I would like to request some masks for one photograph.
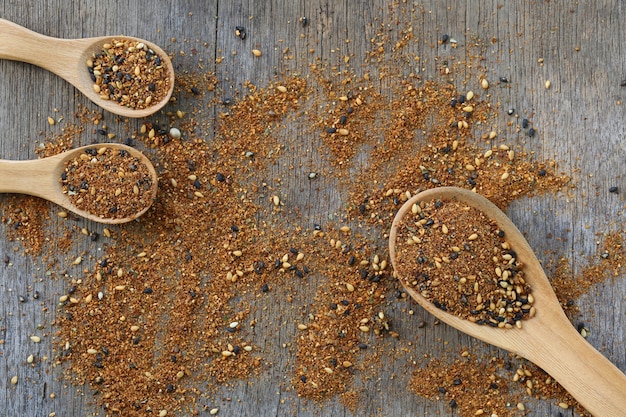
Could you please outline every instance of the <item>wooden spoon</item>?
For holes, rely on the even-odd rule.
[[[422,307],[445,323],[471,336],[526,358],[543,369],[557,381],[584,407],[595,416],[608,417],[621,417],[626,415],[626,376],[615,366],[590,345],[574,328],[563,311],[547,277],[533,251],[521,233],[507,216],[487,199],[471,191],[455,187],[441,187],[421,192],[411,198],[401,207],[393,221],[389,238],[390,258],[397,277],[398,263],[396,252],[397,230],[401,220],[407,212],[411,213],[411,206],[418,201],[443,200],[455,200],[478,209],[496,222],[517,254],[517,258],[524,266],[524,276],[532,291],[537,315],[523,322],[523,328],[503,329],[473,323],[437,308],[413,288],[405,284],[405,280],[399,277],[405,289]]]
[[[172,94],[174,86],[174,71],[171,61],[166,53],[157,45],[141,39],[124,36],[117,36],[97,37],[78,39],[62,39],[50,37],[37,33],[4,19],[0,19],[0,58],[25,62],[47,69],[69,82],[96,104],[109,112],[126,117],[139,118],[148,116],[156,112],[166,105]],[[123,106],[113,101],[101,99],[99,94],[94,91],[93,82],[88,71],[86,62],[95,53],[101,52],[103,45],[113,39],[124,39],[142,42],[160,56],[169,76],[169,91],[161,101],[143,109],[135,109]]]
[[[104,143],[80,147],[54,156],[35,160],[19,161],[0,160],[0,193],[15,193],[31,195],[42,198],[55,203],[66,209],[90,220],[108,224],[118,224],[128,222],[137,218],[147,211],[156,197],[158,186],[158,179],[154,167],[145,155],[133,148],[122,144]],[[64,192],[61,180],[62,174],[65,170],[65,164],[70,160],[84,153],[87,148],[98,149],[104,147],[125,150],[132,156],[139,158],[141,162],[147,166],[151,177],[151,187],[149,191],[150,196],[149,203],[138,212],[127,217],[119,218],[104,218],[76,207]]]

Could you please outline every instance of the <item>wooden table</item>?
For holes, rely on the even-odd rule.
[[[514,105],[519,114],[531,114],[541,133],[534,150],[539,157],[557,159],[563,171],[573,176],[577,189],[569,195],[519,200],[508,212],[540,254],[549,249],[558,257],[566,257],[575,273],[585,264],[581,260],[595,251],[598,232],[624,228],[626,156],[625,87],[620,87],[624,74],[624,9],[620,1],[461,2],[446,0],[416,4],[411,15],[416,52],[421,58],[413,67],[425,78],[436,78],[439,61],[453,54],[451,49],[437,44],[443,33],[458,39],[460,49],[477,39],[483,40],[485,61],[481,62],[490,78],[509,77],[511,87],[498,93],[502,110]],[[65,38],[126,34],[151,40],[173,55],[177,73],[198,71],[215,72],[222,95],[234,97],[247,80],[262,87],[284,72],[305,76],[316,59],[342,66],[342,56],[349,55],[357,72],[372,46],[371,41],[382,25],[393,20],[391,13],[405,22],[410,19],[398,10],[412,10],[404,1],[337,2],[276,0],[253,2],[227,1],[195,1],[165,2],[110,0],[87,2],[25,0],[0,4],[0,16],[46,35]],[[61,370],[53,365],[51,345],[57,302],[69,284],[62,278],[48,280],[39,260],[22,255],[23,247],[2,237],[0,244],[0,261],[8,255],[10,264],[0,263],[0,414],[4,416],[70,416],[104,414],[90,406],[90,389],[80,390],[61,381]],[[443,339],[453,351],[465,345],[479,353],[490,349],[443,325],[418,330],[417,321],[433,322],[420,308],[400,300],[387,308],[401,341],[395,346],[409,351],[384,360],[372,377],[360,382],[364,393],[356,415],[447,415],[445,403],[428,401],[407,392],[411,363],[424,355],[441,353]],[[21,63],[0,61],[0,157],[7,159],[35,158],[36,144],[63,125],[49,126],[47,117],[71,119],[78,106],[95,107],[63,80],[43,70]],[[222,387],[218,396],[219,415],[240,416],[277,415],[328,416],[353,415],[337,398],[318,404],[299,399],[291,388],[289,371],[294,359],[281,345],[293,341],[294,331],[263,335],[269,343],[265,354],[273,364],[258,378]],[[626,370],[626,326],[626,281],[624,274],[593,288],[579,301],[580,319],[592,331],[588,340],[621,369]],[[528,400],[529,416],[573,415],[571,410],[560,410],[553,401]],[[281,320],[281,299],[263,320]],[[51,222],[45,230],[55,240],[56,207],[51,208]],[[246,26],[247,36],[244,42],[233,33],[236,26]],[[34,345],[28,337],[36,332],[45,336],[40,344]],[[108,115],[106,123],[113,128],[125,122]],[[101,231],[101,226],[77,222],[79,226]],[[510,137],[510,143],[524,143],[526,136]],[[35,367],[26,363],[29,354],[37,356]],[[249,51],[257,47],[264,53],[257,59]],[[288,47],[293,59],[284,59],[284,49]],[[608,193],[611,186],[619,186],[620,193]],[[208,114],[217,117],[217,111],[207,107]],[[142,121],[129,121],[136,130]],[[1,196],[0,212],[8,197]],[[415,309],[415,315],[406,314],[407,307]],[[551,80],[550,91],[545,90],[545,81]],[[14,386],[10,381],[16,374],[19,382]],[[402,27],[387,26],[390,33]],[[214,132],[208,131],[205,137],[210,141]],[[1,225],[1,236],[10,226]],[[68,252],[58,255],[67,262]],[[309,19],[305,28],[299,18]]]

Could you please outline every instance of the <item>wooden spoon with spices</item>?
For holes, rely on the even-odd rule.
[[[521,356],[538,365],[557,381],[584,407],[596,417],[623,416],[626,411],[626,376],[614,365],[587,342],[572,325],[563,311],[547,277],[533,251],[521,233],[508,217],[487,199],[472,191],[455,187],[441,187],[424,191],[412,197],[401,207],[393,221],[389,238],[390,256],[395,276],[399,278],[407,293],[429,312],[445,323],[471,336]],[[412,209],[415,202],[456,201],[464,205],[475,208],[497,224],[521,263],[524,279],[531,289],[535,307],[534,316],[522,320],[522,327],[502,328],[474,323],[437,307],[407,281],[409,277],[399,276],[403,248],[398,237],[403,218],[416,210]]]
[[[40,159],[20,161],[0,160],[0,193],[14,193],[32,195],[52,202],[87,219],[106,224],[118,224],[132,221],[146,212],[155,200],[158,187],[158,178],[155,170],[148,158],[136,149],[122,144],[103,143],[81,147],[53,156]],[[81,186],[68,187],[67,180],[68,172],[79,172],[75,168],[81,164],[94,164],[91,168],[93,183],[84,182],[90,179],[88,175],[79,178]],[[94,207],[102,207],[105,213],[98,213],[98,208],[91,211],[82,208],[81,193],[93,197]],[[139,173],[139,181],[131,173]],[[100,181],[100,188],[96,187],[95,181]],[[108,155],[112,159],[103,161]],[[115,210],[109,210],[114,205]]]
[[[171,97],[174,86],[174,70],[169,56],[158,46],[145,40],[124,36],[111,36],[76,39],[60,39],[39,34],[7,20],[0,19],[0,58],[25,62],[47,69],[70,83],[96,104],[107,111],[124,117],[139,118],[149,116],[164,107]],[[118,60],[116,71],[111,70],[114,65],[101,72],[106,74],[107,79],[98,78],[89,70],[88,63],[97,54],[103,54],[104,45],[111,46],[114,39],[120,46],[124,43],[134,45],[132,51],[143,50],[148,60],[128,71],[123,72],[118,69],[124,64]],[[115,95],[108,88],[118,87]],[[113,54],[108,52],[103,55]]]

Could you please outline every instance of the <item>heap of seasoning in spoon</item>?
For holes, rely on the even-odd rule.
[[[501,328],[522,327],[522,320],[530,318],[535,314],[531,289],[524,279],[523,265],[517,260],[515,251],[507,241],[505,235],[494,222],[477,209],[453,200],[434,200],[427,202],[415,203],[402,219],[398,227],[396,245],[398,275],[405,285],[414,289],[435,306],[449,313],[478,324]]]
[[[117,40],[113,39],[110,43],[104,44],[102,52],[93,55],[87,62],[87,69],[93,82],[94,91],[99,94],[102,99],[114,101],[122,106],[134,109],[144,109],[161,102],[168,93],[170,85],[168,70],[163,64],[163,59],[146,45],[139,41],[124,39]]]
[[[84,153],[66,162],[64,171],[61,176],[63,191],[74,205],[80,209],[102,218],[113,219],[131,217],[150,205],[152,201],[152,179],[148,167],[138,158],[130,154],[126,150],[103,147],[86,148]]]

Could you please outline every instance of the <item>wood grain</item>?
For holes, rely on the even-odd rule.
[[[562,171],[572,175],[578,188],[572,194],[520,200],[508,212],[538,253],[568,258],[575,274],[596,249],[597,233],[624,227],[626,139],[624,96],[623,27],[626,12],[619,0],[568,2],[427,1],[417,5],[381,0],[366,2],[307,0],[158,2],[154,1],[106,0],[87,2],[25,0],[0,4],[0,17],[49,36],[70,38],[122,34],[148,39],[174,55],[173,63],[178,74],[215,72],[219,85],[205,100],[239,97],[247,80],[262,87],[286,74],[309,75],[312,63],[326,63],[358,73],[371,70],[361,67],[376,36],[383,30],[390,40],[397,39],[404,28],[386,24],[397,19],[411,22],[415,40],[406,51],[419,56],[412,69],[426,78],[435,78],[440,61],[459,53],[436,41],[445,33],[459,40],[459,49],[482,39],[484,75],[493,81],[503,76],[511,80],[507,88],[492,90],[503,109],[514,108],[519,115],[530,115],[539,135],[531,140],[521,132],[506,139],[511,143],[530,146],[539,158],[556,158]],[[90,388],[67,385],[59,368],[53,366],[52,335],[58,297],[67,291],[70,277],[80,274],[80,268],[53,266],[55,277],[48,277],[46,264],[24,255],[22,245],[0,238],[0,260],[9,255],[10,264],[0,263],[0,407],[4,416],[92,415]],[[445,325],[432,326],[433,319],[416,305],[396,300],[385,309],[401,339],[386,341],[390,348],[411,346],[359,375],[354,387],[363,394],[357,415],[447,415],[445,404],[416,397],[406,391],[412,364],[426,354],[458,351],[463,347],[504,357],[504,353],[463,335]],[[321,404],[300,400],[290,386],[295,328],[285,325],[293,309],[278,295],[270,301],[261,301],[250,316],[265,323],[254,336],[254,343],[265,348],[266,371],[253,380],[236,382],[220,388],[216,403],[222,415],[253,416],[334,416],[353,415],[337,397]],[[92,110],[96,107],[63,80],[40,68],[18,62],[0,61],[0,159],[35,159],[34,148],[48,135],[59,132],[62,125],[49,126],[47,116],[71,118],[80,105]],[[591,289],[580,302],[580,318],[592,332],[588,340],[621,370],[626,370],[626,302],[626,279],[622,276]],[[284,178],[283,188],[304,211],[305,218],[314,219],[334,213],[343,201],[331,178],[322,178],[314,188],[300,175],[293,175],[287,163],[274,166],[272,174]],[[530,416],[573,415],[571,410],[562,410],[552,401],[527,401]],[[296,165],[320,163],[306,152],[305,139],[301,149],[292,149]],[[60,256],[60,265],[69,265],[72,254],[91,249],[88,239]],[[311,303],[316,281],[301,291],[295,303]],[[468,87],[476,90],[480,71],[467,69]],[[50,207],[51,222],[45,233],[55,240],[56,207]],[[104,120],[113,129],[127,122],[107,113]],[[243,42],[234,35],[234,26],[246,26],[248,38]],[[285,127],[285,134],[306,138],[296,124]],[[207,106],[202,110],[215,121],[220,108]],[[101,231],[101,226],[78,220],[76,226]],[[379,83],[382,94],[389,94],[389,81],[383,77]],[[210,141],[215,133],[210,127],[200,133]],[[37,357],[33,367],[25,362],[30,353]],[[621,194],[607,193],[610,186],[620,186]],[[28,336],[41,335],[42,343],[34,344]],[[310,23],[304,28],[298,20],[304,15]],[[260,49],[263,55],[255,59],[250,50]],[[11,196],[1,196],[1,211]],[[464,73],[455,80],[463,88]],[[544,81],[551,80],[551,89],[546,91]],[[136,129],[142,121],[128,121]],[[94,139],[86,134],[84,145]],[[429,325],[418,329],[421,319]],[[17,374],[18,385],[9,382]],[[350,66],[343,61],[350,55]]]

